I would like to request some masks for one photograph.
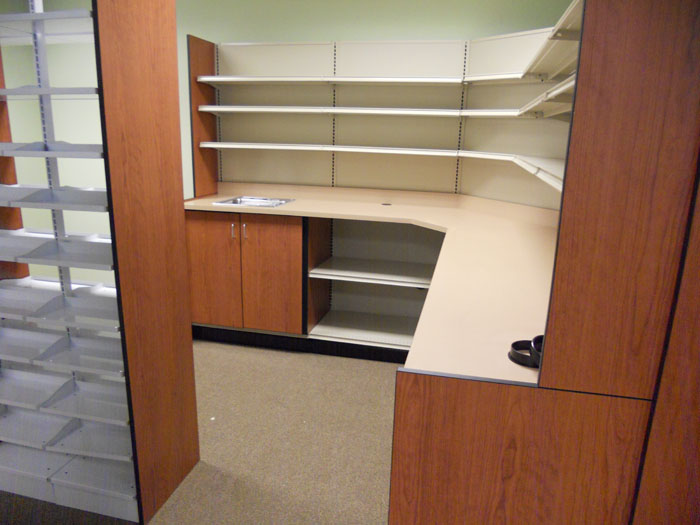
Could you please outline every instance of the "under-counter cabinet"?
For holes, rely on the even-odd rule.
[[[193,322],[199,324],[297,334],[302,334],[303,278],[303,218],[274,215],[226,213],[187,211],[186,223],[190,268],[190,278],[192,298]]]

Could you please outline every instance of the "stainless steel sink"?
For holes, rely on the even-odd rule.
[[[235,206],[264,207],[277,207],[292,201],[295,199],[283,199],[249,196],[239,196],[212,203],[215,205],[230,206]]]

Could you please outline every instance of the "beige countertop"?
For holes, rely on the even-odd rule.
[[[219,183],[218,195],[186,201],[185,209],[222,212],[257,213],[408,223],[445,232],[445,237],[405,366],[407,369],[492,380],[536,384],[538,372],[508,361],[507,352],[513,340],[531,338],[544,331],[550,291],[558,222],[558,211],[544,209],[461,195],[404,191],[240,183]],[[214,201],[241,195],[296,199],[278,208],[213,206]]]

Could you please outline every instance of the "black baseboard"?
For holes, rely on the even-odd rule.
[[[234,330],[228,329],[193,325],[193,338],[203,340],[274,349],[312,353],[404,364],[409,351],[404,350],[312,339]]]

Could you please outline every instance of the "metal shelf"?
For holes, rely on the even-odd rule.
[[[89,492],[112,497],[116,497],[130,501],[136,498],[134,470],[131,463],[76,457],[50,477],[50,481],[54,484],[78,489]]]
[[[121,339],[80,337],[71,336],[70,338],[66,337],[61,341],[62,345],[55,345],[45,351],[39,356],[33,360],[33,364],[42,366],[44,368],[61,372],[80,372],[94,374],[105,377],[124,378],[124,368],[121,343]]]
[[[416,85],[461,85],[463,81],[461,77],[351,77],[329,76],[211,76],[201,76],[197,77],[198,82],[205,83],[216,87],[226,85],[255,84],[354,84],[360,85],[389,84]]]
[[[53,441],[55,437],[68,429],[73,428],[75,420],[34,411],[4,406],[0,406],[0,441],[39,449],[43,449]]]
[[[43,405],[40,411],[48,413],[114,425],[128,426],[129,419],[125,385],[121,384],[113,384],[93,383],[72,380],[64,384]]]
[[[63,430],[46,448],[46,450],[82,456],[106,459],[118,461],[131,462],[132,458],[132,450],[131,435],[128,427],[120,427],[98,423],[73,420],[76,424]]]
[[[32,410],[36,410],[54,395],[63,387],[71,382],[70,378],[57,376],[46,375],[30,372],[0,368],[0,404],[8,405]]]
[[[50,87],[28,86],[23,86],[15,88],[0,88],[0,97],[19,97],[44,95],[57,96],[74,96],[97,95],[99,89],[88,87]]]
[[[119,332],[119,320],[115,289],[101,285],[91,286],[74,286],[72,290],[73,295],[64,297],[61,292],[59,283],[25,278],[23,279],[0,281],[0,317],[39,323],[46,326],[84,328],[83,329],[115,332]]]
[[[10,185],[0,185],[0,206],[61,210],[84,211],[104,212],[108,211],[108,205],[106,191],[101,189],[83,189],[68,187],[53,189],[36,186]]]
[[[57,334],[47,333],[4,327],[0,327],[0,360],[30,364],[36,359],[47,352],[66,347],[69,343],[69,339],[67,334]]]
[[[536,176],[559,191],[561,192],[564,169],[564,160],[519,155],[517,154],[456,150],[358,146],[346,146],[322,144],[292,144],[268,143],[217,142],[202,142],[199,147],[223,150],[228,149],[259,150],[315,151],[380,154],[472,158],[501,161],[512,162]]]
[[[102,270],[113,270],[111,239],[95,235],[81,237],[73,236],[57,240],[50,234],[29,233],[23,230],[0,230],[0,260],[5,261]]]
[[[556,78],[562,75],[570,75],[574,73],[577,65],[583,8],[583,0],[574,0],[552,30],[548,38],[539,49],[526,69],[525,73],[539,75],[549,79]]]
[[[309,277],[323,279],[370,283],[397,286],[420,288],[429,288],[431,277],[434,270],[434,265],[381,260],[373,260],[333,257],[309,271]]]
[[[43,33],[47,44],[82,42],[93,42],[93,23],[91,12],[85,9],[76,9],[74,10],[50,11],[39,13],[16,13],[0,15],[0,44],[7,45],[26,45],[32,43],[33,26],[34,22],[43,22]]]
[[[0,156],[11,157],[29,157],[52,158],[103,158],[103,147],[99,144],[73,144],[65,142],[52,142],[46,143],[42,142],[22,143],[0,142]]]
[[[63,454],[53,453],[8,443],[0,443],[0,472],[5,472],[14,475],[24,476],[46,481],[68,463],[72,458]]]

